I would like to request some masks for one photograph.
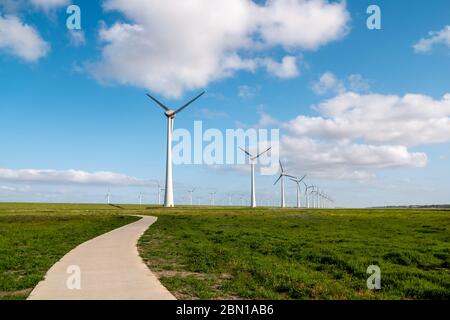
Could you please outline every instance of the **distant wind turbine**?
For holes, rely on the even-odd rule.
[[[215,195],[218,193],[215,191],[208,194],[212,195],[211,196],[211,206],[214,206],[215,204]]]
[[[110,189],[108,189],[108,192],[105,196],[108,206],[110,204],[111,194],[110,193]]]
[[[227,194],[228,196],[228,205],[231,206],[232,206],[232,200],[233,194],[229,193]]]
[[[279,178],[275,181],[274,185],[276,185],[281,179],[281,208],[285,208],[286,207],[285,202],[285,192],[284,181],[284,177],[294,178],[296,178],[292,176],[285,173],[283,167],[281,163],[281,161],[279,161],[280,169],[280,174]]]
[[[312,186],[308,186],[303,180],[303,184],[305,185],[305,193],[306,207],[309,208],[310,208],[310,201],[309,201],[310,199],[308,191],[312,188],[314,187]]]
[[[196,189],[197,188],[194,188],[187,191],[189,193],[190,203],[191,207],[193,204],[193,194]]]
[[[269,147],[267,150],[254,156],[247,151],[241,148],[240,149],[249,157],[251,166],[251,202],[250,206],[253,208],[257,207],[256,200],[255,180],[255,160],[256,160],[262,155],[271,150],[272,147]]]
[[[191,100],[175,111],[169,108],[155,98],[148,94],[146,95],[165,110],[164,114],[167,118],[167,138],[166,161],[166,171],[165,190],[164,207],[174,207],[173,189],[172,170],[172,135],[173,131],[174,119],[176,115],[202,96],[206,92],[203,92]]]
[[[300,184],[306,177],[306,175],[303,176],[303,177],[299,179],[300,178],[290,178],[290,180],[294,181],[296,183],[297,187],[297,208],[301,208],[300,195],[301,193]]]

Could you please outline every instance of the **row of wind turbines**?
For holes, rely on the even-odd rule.
[[[182,111],[206,93],[204,91],[177,109],[174,110],[165,105],[147,92],[148,97],[164,110],[164,114],[167,119],[167,134],[166,157],[166,168],[165,185],[164,189],[158,182],[158,202],[159,204],[160,192],[164,190],[164,207],[174,207],[173,185],[172,166],[172,136],[175,117]],[[276,185],[280,180],[281,188],[281,199],[280,204],[281,208],[286,208],[285,193],[285,183],[284,179],[288,178],[297,184],[297,208],[301,208],[301,189],[300,184],[303,183],[305,187],[305,191],[304,195],[307,208],[329,208],[334,201],[328,195],[323,192],[315,185],[307,185],[304,181],[306,175],[300,178],[287,174],[284,170],[280,160],[280,175],[273,185]],[[250,207],[254,208],[257,207],[256,196],[255,173],[256,160],[264,154],[270,151],[271,147],[266,150],[256,155],[252,155],[249,151],[239,148],[249,157],[251,169],[251,180]],[[210,193],[211,199],[211,205],[215,206],[215,197],[218,192],[214,191]],[[190,197],[190,204],[193,205],[193,195],[195,188],[188,190]],[[108,204],[110,203],[110,193],[108,192],[107,196]],[[142,204],[142,195],[140,194],[139,199]]]

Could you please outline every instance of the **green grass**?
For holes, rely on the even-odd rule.
[[[438,210],[297,210],[225,208],[191,208],[185,207],[168,210],[154,209],[148,211],[160,218],[142,237],[139,244],[141,255],[167,288],[179,298],[198,299],[236,298],[245,299],[450,299],[450,211]],[[378,291],[367,290],[367,267],[372,264],[379,265],[381,269],[382,289]]]
[[[55,262],[77,245],[98,235],[135,220],[130,214],[150,214],[160,217],[139,241],[140,254],[166,287],[179,298],[196,299],[234,298],[241,299],[450,299],[450,211],[426,209],[416,210],[383,209],[361,210],[297,210],[190,207],[178,207],[170,210],[154,207],[90,205],[38,204],[0,204],[0,299],[24,299]],[[366,268],[372,264],[380,265],[382,274],[382,291],[373,291],[366,289]]]
[[[42,280],[47,270],[65,254],[78,245],[101,234],[136,220],[136,217],[126,216],[123,214],[140,213],[137,207],[129,207],[122,209],[104,205],[70,205],[48,204],[0,204],[0,299],[25,299],[37,283]]]

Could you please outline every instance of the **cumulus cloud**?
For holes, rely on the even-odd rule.
[[[63,6],[65,6],[69,5],[70,1],[71,0],[30,0],[31,4],[38,8],[45,10],[49,10]]]
[[[22,22],[18,17],[9,15],[5,16],[0,16],[0,51],[17,56],[25,61],[32,62],[37,60],[47,55],[50,47],[41,37],[37,31],[33,27]]]
[[[292,56],[285,56],[280,63],[272,59],[268,58],[261,60],[262,65],[266,67],[267,71],[271,74],[281,79],[288,79],[292,78],[297,77],[300,73],[297,66],[297,58]]]
[[[61,7],[69,5],[71,1],[69,0],[0,0],[0,8],[3,12],[8,13],[15,14],[21,11],[25,10],[29,10],[30,6],[35,9],[47,12]]]
[[[246,85],[242,85],[238,87],[238,97],[244,99],[250,99],[254,97],[260,89],[259,87],[254,87]]]
[[[425,53],[430,52],[435,45],[445,45],[450,48],[450,25],[448,25],[441,30],[437,32],[430,32],[428,37],[424,38],[423,38],[416,43],[413,47],[416,53]]]
[[[331,93],[338,94],[342,93],[346,91],[363,92],[369,91],[370,87],[370,81],[366,79],[360,74],[353,74],[349,75],[346,79],[342,80],[337,78],[336,75],[330,72],[326,72],[312,85],[312,89],[316,94],[321,95]]]
[[[68,32],[68,36],[70,43],[71,46],[78,47],[82,46],[86,44],[86,40],[84,32],[81,30],[69,30]]]
[[[143,180],[126,175],[103,171],[91,173],[78,170],[51,170],[29,169],[24,169],[16,170],[12,169],[0,168],[0,181],[18,183],[32,183],[55,184],[75,184],[98,185],[136,186],[142,186],[148,183]]]
[[[353,92],[343,92],[312,107],[318,114],[317,116],[300,115],[290,121],[282,123],[261,112],[258,126],[263,127],[277,123],[283,130],[280,143],[280,156],[287,161],[290,168],[296,172],[306,172],[313,177],[340,179],[366,180],[376,177],[376,171],[395,168],[422,168],[428,164],[428,156],[423,152],[412,152],[408,148],[450,142],[450,94],[446,94],[440,99],[418,94],[407,94],[403,96],[375,94],[361,94]]]
[[[287,125],[289,131],[297,134],[335,140],[351,139],[350,140],[362,139],[368,143],[380,145],[385,144],[413,146],[436,143],[444,143],[450,141],[450,94],[446,94],[441,100],[435,100],[428,96],[417,94],[407,94],[403,96],[372,94],[363,95],[352,92],[346,92],[319,104],[315,109],[322,115],[317,117],[298,116]]]
[[[270,0],[260,5],[250,0],[189,0],[183,1],[171,0],[167,1],[153,0],[105,0],[104,5],[105,10],[121,12],[128,22],[117,22],[110,26],[104,26],[100,32],[100,38],[104,44],[100,61],[89,64],[89,69],[99,81],[119,83],[143,87],[170,97],[179,97],[184,91],[203,87],[214,81],[231,76],[239,70],[252,71],[262,67],[275,76],[282,78],[291,78],[299,74],[294,56],[285,56],[280,63],[264,55],[268,48],[280,47],[290,50],[314,50],[330,42],[340,39],[347,33],[350,16],[346,9],[345,1],[329,3],[325,0]]]
[[[290,167],[299,172],[307,172],[315,177],[354,180],[367,180],[375,177],[374,170],[404,167],[422,167],[426,166],[428,159],[426,154],[422,153],[410,153],[405,146],[400,146],[386,145],[376,146],[364,144],[360,144],[348,141],[329,142],[295,135],[287,135],[282,138],[281,145],[282,155],[289,161]]]
[[[203,118],[204,118],[212,120],[225,119],[229,118],[230,116],[227,112],[221,111],[212,110],[208,108],[201,108],[198,113]]]

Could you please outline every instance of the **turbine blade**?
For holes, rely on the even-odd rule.
[[[205,91],[204,91],[197,96],[181,107],[174,112],[174,114],[176,114],[180,112],[191,104],[198,99],[203,95],[205,94]]]
[[[250,157],[251,157],[251,154],[247,151],[244,149],[240,147],[238,148],[243,151],[245,153]]]
[[[161,107],[166,111],[170,110],[169,109],[169,108],[155,98],[149,94],[147,93],[146,95]]]
[[[277,179],[274,184],[275,186],[278,182],[283,176],[284,175],[280,175],[278,179]]]
[[[281,161],[279,160],[280,167],[282,174],[284,171]]]
[[[272,147],[269,147],[268,149],[261,153],[257,155],[254,159],[260,158],[259,157],[272,149]]]
[[[298,181],[301,182],[305,179],[307,175],[306,174]]]

